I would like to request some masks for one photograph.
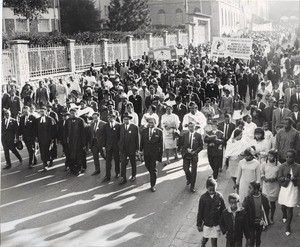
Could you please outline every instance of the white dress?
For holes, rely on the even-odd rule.
[[[66,104],[67,94],[67,87],[64,85],[59,83],[59,84],[56,85],[57,93],[57,98],[60,105],[64,105]]]
[[[260,163],[265,162],[266,162],[267,157],[268,153],[271,148],[271,142],[265,139],[261,141],[258,141],[254,139],[254,140],[251,141],[251,145],[249,146],[254,146],[257,153],[258,151],[259,153],[259,159]]]
[[[161,121],[161,125],[163,130],[163,136],[164,148],[167,149],[172,149],[176,148],[176,139],[173,138],[173,133],[175,129],[178,129],[180,122],[179,118],[176,114],[172,113],[170,114],[166,114],[162,115]],[[167,130],[166,127],[170,127],[171,128]]]
[[[251,122],[249,123],[245,122],[243,133],[243,139],[247,140],[248,141],[252,141],[254,138],[254,131],[257,127],[257,125],[255,123]]]
[[[262,192],[264,194],[267,196],[269,201],[276,201],[278,198],[280,187],[279,183],[276,179],[276,181],[268,182],[263,181]],[[278,174],[278,171],[280,164],[279,162],[276,166],[275,163],[265,162],[267,163],[262,163],[261,177],[262,176],[263,176],[268,179],[272,179],[277,178]]]
[[[282,185],[280,189],[278,203],[287,207],[293,207],[297,206],[298,200],[298,186],[294,186],[293,182],[289,182],[288,187],[283,187]],[[291,168],[290,171],[291,177],[293,177],[293,172]]]

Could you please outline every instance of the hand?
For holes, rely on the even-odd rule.
[[[22,141],[23,140],[22,136],[19,136],[19,141]]]
[[[197,227],[199,232],[202,232],[203,230],[203,226],[199,226]]]

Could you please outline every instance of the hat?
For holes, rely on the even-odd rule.
[[[103,75],[103,78],[108,78],[108,75],[104,74],[106,75]]]
[[[22,150],[23,149],[23,145],[22,141],[18,140],[15,144],[15,146],[18,150]]]
[[[132,116],[128,114],[130,113],[126,112],[123,114],[123,119],[126,118],[132,119]]]

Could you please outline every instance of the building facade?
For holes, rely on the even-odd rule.
[[[106,27],[106,23],[108,20],[109,7],[111,0],[96,0],[94,1],[95,7],[99,10],[100,16],[100,24],[102,28],[104,28]]]
[[[2,13],[2,31],[6,34],[11,35],[15,33],[49,33],[55,31],[61,31],[60,24],[60,17],[59,4],[59,0],[53,0],[53,8],[49,8],[47,13],[41,14],[38,20],[34,20],[30,21],[25,18],[25,17],[14,14],[13,10],[6,6],[3,6]]]

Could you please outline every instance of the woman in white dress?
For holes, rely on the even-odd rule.
[[[175,138],[175,133],[177,133],[180,123],[179,117],[176,114],[172,113],[172,109],[173,109],[171,105],[167,105],[166,108],[166,114],[162,115],[161,121],[161,125],[163,130],[163,135],[164,147],[167,160],[165,165],[170,164],[169,158],[171,149],[172,150],[174,150],[175,154],[175,159],[178,159],[176,148],[177,146],[177,138]]]
[[[286,162],[282,164],[279,168],[278,173],[278,180],[280,184],[280,189],[278,203],[282,205],[283,218],[283,222],[286,223],[286,231],[285,233],[288,237],[291,233],[291,224],[293,216],[293,208],[297,206],[298,200],[298,187],[300,183],[300,165],[295,162],[296,154],[295,150],[288,150],[286,153]]]
[[[243,138],[248,141],[250,141],[254,139],[254,131],[257,127],[257,125],[256,124],[252,122],[252,118],[251,115],[248,114],[243,117],[243,119],[245,124],[244,127],[243,134]]]
[[[157,114],[156,113],[156,106],[154,105],[150,105],[148,109],[147,113],[144,114],[141,121],[141,127],[143,128],[147,128],[148,124],[148,119],[153,118],[155,119],[155,126],[156,128],[159,124],[159,118]]]
[[[240,161],[238,165],[237,174],[237,181],[236,181],[239,197],[240,195],[240,202],[243,202],[246,196],[248,196],[248,191],[249,185],[251,181],[260,181],[261,177],[260,172],[260,164],[255,158],[256,153],[254,149],[251,147],[245,150],[243,154],[245,158]]]
[[[66,85],[64,85],[62,80],[63,79],[59,78],[59,81],[57,85],[56,86],[57,94],[57,98],[60,105],[65,105],[66,103],[66,101],[68,93],[67,90],[68,92]]]
[[[254,146],[255,148],[256,153],[258,157],[259,162],[261,163],[266,162],[269,150],[271,149],[271,145],[269,141],[265,139],[265,133],[263,129],[259,127],[254,130],[254,138],[251,142],[251,145],[249,146]]]

